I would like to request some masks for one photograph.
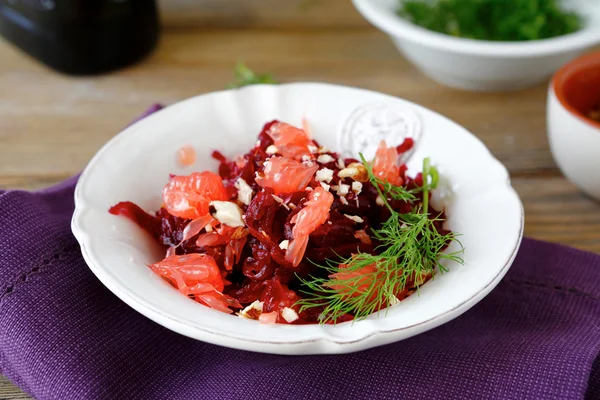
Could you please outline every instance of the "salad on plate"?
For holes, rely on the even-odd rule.
[[[296,324],[337,323],[361,319],[394,305],[412,294],[437,273],[446,271],[445,260],[462,263],[460,252],[445,252],[450,243],[457,240],[457,234],[445,228],[445,211],[433,209],[430,199],[440,177],[428,158],[423,159],[422,173],[410,178],[401,156],[414,146],[409,137],[398,147],[390,147],[382,140],[373,160],[347,158],[322,146],[312,138],[307,123],[301,128],[276,120],[265,124],[254,147],[231,160],[216,150],[212,155],[219,163],[218,173],[210,171],[194,172],[186,176],[172,175],[162,191],[163,205],[152,215],[131,202],[123,201],[110,208],[110,213],[127,217],[149,233],[165,249],[165,258],[148,266],[183,295],[213,309],[265,323]],[[187,146],[180,154],[182,163],[194,163],[193,150]]]

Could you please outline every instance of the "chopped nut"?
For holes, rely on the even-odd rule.
[[[321,187],[322,186],[324,190],[329,191],[330,187],[331,186],[323,182],[320,182]]]
[[[355,181],[364,182],[368,181],[368,173],[365,167],[360,163],[352,163],[347,167],[343,169],[338,172],[338,176],[341,178],[351,178]]]
[[[238,316],[244,318],[253,319],[257,319],[259,314],[263,312],[263,307],[264,303],[258,300],[256,300],[248,306],[238,313]]]
[[[232,202],[228,201],[212,201],[209,206],[215,210],[211,211],[211,215],[220,222],[227,226],[234,227],[241,227],[245,226],[244,222],[242,218],[243,212],[240,207],[236,204]]]
[[[244,179],[240,177],[236,181],[234,185],[237,190],[238,188],[238,200],[245,205],[249,205],[251,201],[253,192],[252,188],[250,187]]]
[[[291,323],[299,319],[299,317],[295,310],[292,310],[294,309],[288,307],[284,307],[281,313],[282,317],[289,323]]]
[[[352,220],[357,223],[363,223],[364,221],[361,217],[357,216],[344,214],[345,217],[351,220]]]
[[[266,154],[272,155],[277,153],[278,152],[278,148],[274,145],[269,145],[265,151]]]
[[[328,154],[321,154],[317,159],[318,162],[324,164],[326,164],[335,161],[335,159],[331,156]]]
[[[340,183],[337,187],[336,185],[336,191],[338,196],[344,196],[348,194],[349,193],[350,185]]]
[[[348,165],[348,168],[356,168],[358,172],[358,174],[352,178],[356,181],[363,182],[367,182],[369,179],[368,172],[364,165],[362,163],[356,162]]]
[[[353,167],[352,168],[348,167],[350,168],[345,168],[341,170],[338,172],[338,176],[341,178],[346,178],[350,177],[351,178],[358,174],[358,169]]]
[[[318,170],[315,177],[317,181],[323,181],[329,183],[333,178],[333,173],[334,171],[328,168],[323,168],[319,170]]]

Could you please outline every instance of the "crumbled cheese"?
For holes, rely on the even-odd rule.
[[[238,188],[238,200],[245,205],[249,205],[251,201],[253,192],[252,188],[250,187],[244,179],[240,177],[236,181],[234,185],[237,190]]]
[[[390,295],[389,298],[389,305],[392,306],[400,303],[400,301],[396,296],[392,295]]]
[[[312,187],[308,186],[308,188],[307,186],[305,190],[307,191],[311,191],[314,189]]]
[[[352,177],[358,174],[358,169],[354,167],[348,167],[350,168],[345,168],[339,171],[338,174],[339,177],[342,178]]]
[[[332,222],[331,221],[327,221],[328,226],[329,225],[332,225]]]
[[[255,147],[260,147],[261,143],[261,142],[262,141],[258,140],[255,145]]]
[[[322,186],[325,191],[329,191],[330,187],[331,186],[323,182],[320,182],[321,187]]]
[[[212,214],[215,219],[224,224],[231,227],[242,227],[245,225],[242,218],[243,212],[240,207],[236,204],[232,202],[228,201],[212,201],[209,205],[216,210]]]
[[[345,163],[343,159],[342,158],[338,158],[337,163],[337,167],[341,170],[343,170],[345,167]]]
[[[279,248],[285,250],[287,250],[289,246],[289,240],[284,240],[279,244]]]
[[[205,229],[207,233],[209,233],[213,231],[213,229],[212,225],[208,224],[209,225],[206,225],[204,229]]]
[[[302,162],[307,163],[311,162],[312,159],[311,156],[304,154],[306,155],[302,155]]]
[[[325,153],[329,153],[330,151],[327,147],[323,146],[318,149],[318,153],[322,154]]]
[[[238,313],[238,316],[245,318],[252,319],[249,315],[249,311],[255,310],[261,313],[262,313],[263,309],[263,305],[264,303],[258,300],[256,300],[248,306]]]
[[[278,148],[274,145],[269,145],[265,151],[266,154],[272,155],[277,153],[278,152]]]
[[[293,309],[288,307],[284,307],[281,313],[282,317],[289,323],[291,323],[299,319],[299,317],[297,313]]]
[[[340,196],[340,201],[343,205],[347,205],[349,204],[347,200],[344,196]]]
[[[350,185],[344,184],[340,184],[336,187],[337,195],[340,196],[344,196],[348,194],[349,193]]]
[[[318,151],[318,147],[311,144],[310,144],[307,146],[310,152],[314,154],[315,153]]]
[[[335,159],[331,156],[327,154],[321,154],[317,159],[318,162],[324,164],[329,163],[335,161]]]
[[[331,182],[333,178],[333,170],[327,168],[323,168],[319,170],[318,170],[316,174],[316,180],[319,181],[323,181],[327,183]]]
[[[345,217],[351,220],[352,220],[357,223],[363,223],[364,221],[361,217],[357,216],[344,214]]]
[[[355,181],[353,182],[352,183],[352,190],[358,195],[361,193],[363,186],[361,182]]]
[[[382,198],[378,195],[376,199],[376,204],[379,206],[383,206],[385,204]]]

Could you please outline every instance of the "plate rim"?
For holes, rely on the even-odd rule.
[[[507,177],[504,187],[519,204],[519,229],[512,249],[497,274],[478,291],[452,308],[427,319],[411,325],[388,329],[376,327],[366,334],[354,340],[338,340],[330,335],[303,339],[280,341],[273,341],[216,332],[211,329],[196,325],[192,325],[173,316],[132,295],[113,279],[110,274],[96,265],[88,251],[93,236],[80,227],[80,221],[85,212],[85,197],[81,194],[88,175],[98,161],[107,150],[122,138],[124,133],[138,122],[131,123],[104,144],[95,154],[81,173],[74,191],[75,208],[71,221],[71,229],[80,246],[81,252],[87,266],[102,283],[108,289],[122,301],[149,319],[170,330],[191,338],[222,346],[250,351],[275,354],[326,354],[350,352],[380,346],[376,344],[354,350],[350,348],[375,336],[388,335],[404,331],[417,331],[401,340],[434,328],[466,312],[494,289],[505,275],[515,259],[523,239],[524,225],[524,209],[522,201],[511,183],[509,171],[492,153],[478,137],[458,123],[435,111],[400,97],[377,91],[351,86],[317,82],[296,82],[275,85],[263,84],[251,86],[285,87],[317,85],[333,89],[351,89],[401,100],[409,105],[425,109],[466,131],[470,137],[479,143],[488,157],[502,168]],[[180,100],[153,113],[146,118],[161,114],[173,107],[203,97],[225,92],[249,90],[249,86],[204,93]],[[337,346],[333,349],[322,346],[299,352],[286,350],[285,346],[307,345],[321,342]],[[230,344],[210,340],[213,336],[226,337]],[[262,346],[267,348],[257,349],[247,345]],[[206,336],[201,339],[192,332]],[[418,331],[422,326],[426,328]]]

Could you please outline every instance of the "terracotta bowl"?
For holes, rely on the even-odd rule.
[[[588,195],[600,200],[600,117],[593,118],[593,114],[600,115],[600,52],[594,52],[578,58],[562,67],[555,75],[550,83],[547,106],[547,128],[550,147],[554,158],[562,173]]]

